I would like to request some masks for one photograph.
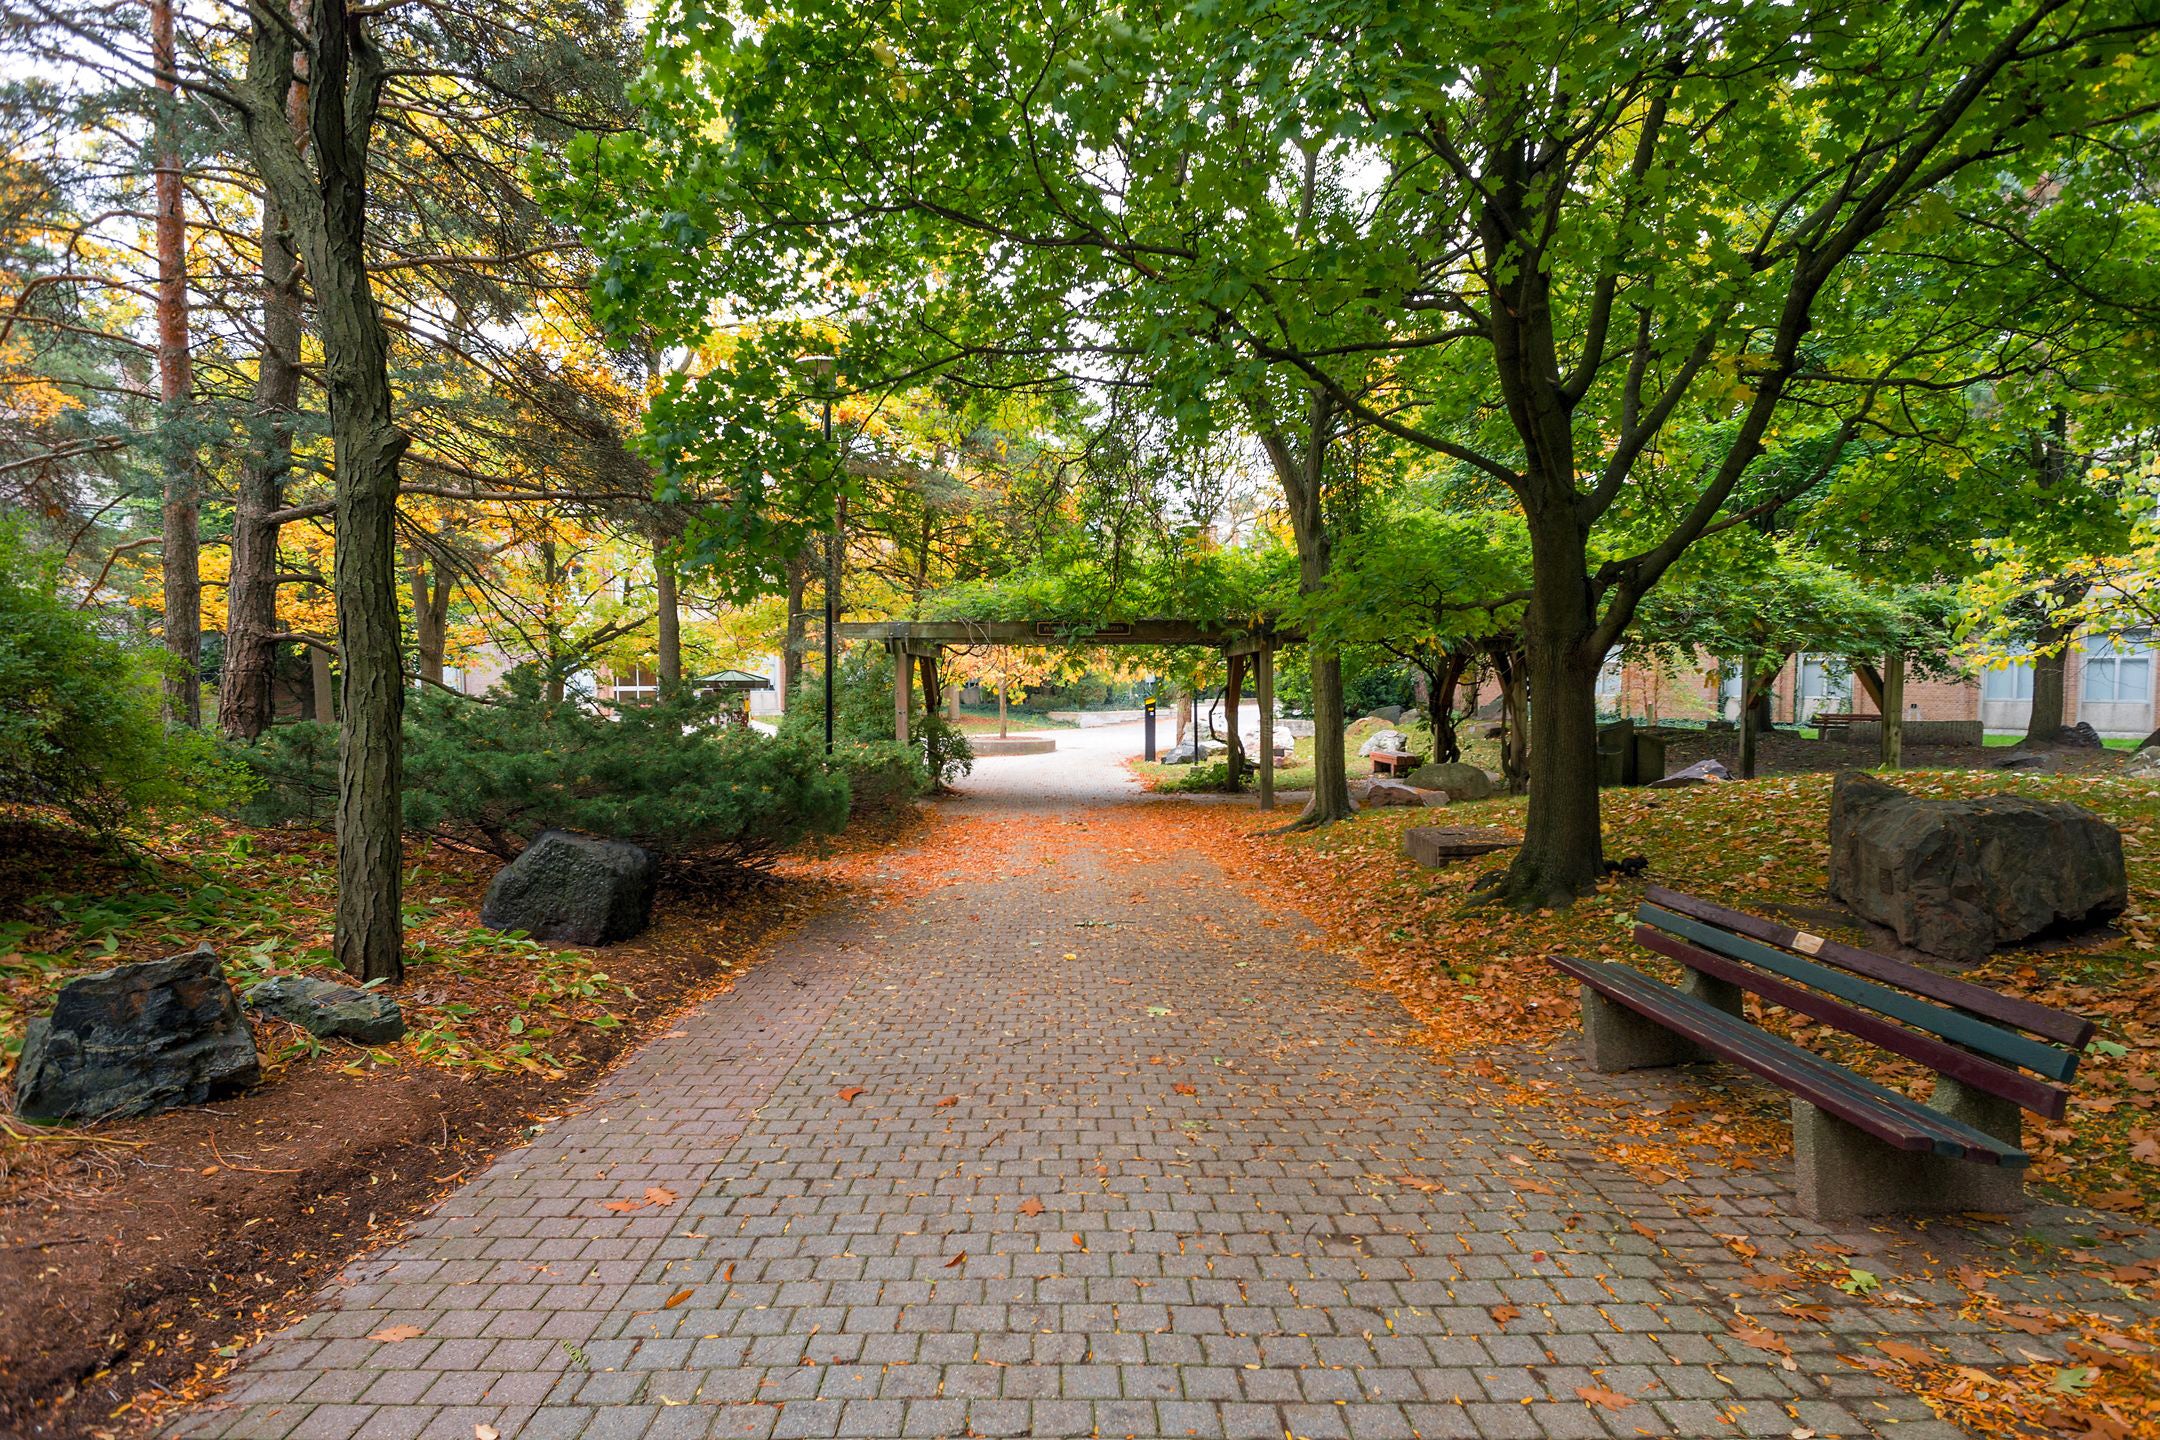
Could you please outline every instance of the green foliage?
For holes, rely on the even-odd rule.
[[[897,788],[896,758],[904,756],[915,773],[910,795],[950,785],[972,769],[973,753],[965,735],[942,715],[925,715],[919,708],[910,712],[911,745],[904,750],[896,744],[892,695],[894,658],[882,648],[859,646],[842,651],[836,686],[836,756],[853,778],[887,799],[862,798],[856,805],[859,812],[892,803]],[[803,682],[787,704],[780,727],[782,737],[801,745],[822,746],[824,719],[823,677],[814,675]]]
[[[481,701],[439,691],[416,692],[406,709],[406,830],[509,858],[542,829],[560,827],[631,841],[670,861],[757,866],[811,835],[837,832],[848,816],[848,779],[798,738],[773,739],[747,728],[715,723],[718,699],[687,694],[620,708],[612,718],[572,701],[549,701],[531,672],[515,672],[504,689]],[[245,817],[259,822],[296,819],[325,823],[334,805],[335,735],[326,726],[304,723],[279,727],[255,745],[236,748],[264,782],[264,791]]]
[[[168,731],[161,723],[156,668],[149,658],[99,630],[98,613],[80,608],[61,593],[57,562],[32,548],[18,522],[0,522],[0,709],[0,797],[55,808],[86,827],[109,832],[146,805],[187,800],[217,803],[234,795],[235,777],[218,764],[213,746],[196,731]]]
[[[1409,708],[1415,704],[1410,672],[1407,666],[1398,663],[1368,667],[1345,681],[1345,713],[1354,716],[1367,716],[1386,706]]]

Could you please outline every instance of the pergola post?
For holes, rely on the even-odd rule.
[[[894,679],[893,692],[896,741],[905,748],[910,742],[909,724],[910,698],[910,658],[903,642],[894,645]]]
[[[1255,656],[1256,699],[1259,709],[1259,809],[1268,810],[1274,808],[1274,704],[1271,648],[1264,643]]]

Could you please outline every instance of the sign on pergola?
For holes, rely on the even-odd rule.
[[[1228,662],[1229,677],[1224,699],[1233,766],[1243,759],[1237,720],[1242,675],[1248,662],[1253,668],[1260,723],[1258,774],[1260,808],[1272,808],[1274,787],[1273,652],[1282,645],[1302,642],[1304,636],[1266,628],[1236,628],[1169,619],[1144,619],[1087,624],[1064,620],[899,620],[843,623],[837,626],[838,639],[883,642],[895,655],[894,705],[896,736],[904,745],[909,739],[910,656],[919,663],[926,709],[934,714],[939,703],[938,656],[944,648],[974,645],[1203,647],[1222,651]]]

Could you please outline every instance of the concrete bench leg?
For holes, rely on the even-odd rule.
[[[1603,1074],[1708,1061],[1709,1057],[1694,1043],[1583,985],[1580,990],[1583,1030],[1591,1067]],[[1690,971],[1686,991],[1737,1017],[1741,1012],[1741,991],[1736,986]]]
[[[1897,1149],[1796,1097],[1791,1101],[1799,1203],[1804,1212],[1816,1219],[1833,1220],[1884,1213],[2013,1212],[2025,1209],[2022,1170]]]

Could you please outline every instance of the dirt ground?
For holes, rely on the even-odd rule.
[[[604,951],[608,973],[636,998],[613,1003],[617,1026],[572,1026],[552,1072],[444,1068],[411,1060],[391,1068],[359,1065],[366,1052],[332,1043],[320,1056],[274,1067],[253,1091],[209,1105],[81,1131],[40,1132],[13,1121],[0,1122],[0,1436],[94,1440],[147,1433],[164,1408],[206,1388],[240,1349],[286,1320],[353,1257],[387,1241],[439,1195],[523,1137],[535,1119],[573,1108],[613,1061],[687,1004],[728,987],[721,955],[738,963],[824,899],[814,878],[762,880],[753,889],[661,894],[656,926],[636,941]],[[49,883],[61,871],[78,881],[103,861],[66,853],[31,865],[0,864],[0,882]],[[475,906],[489,866],[473,867]]]

